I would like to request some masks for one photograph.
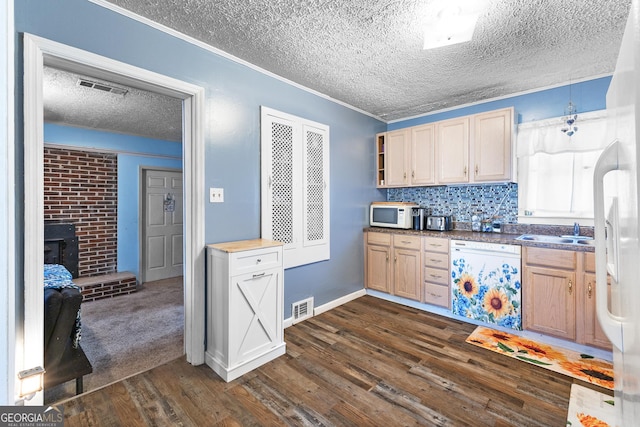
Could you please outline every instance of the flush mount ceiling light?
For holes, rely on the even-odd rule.
[[[431,17],[427,21],[425,26],[424,49],[431,49],[466,42],[471,40],[480,14],[485,4],[485,1],[445,0],[434,1]]]

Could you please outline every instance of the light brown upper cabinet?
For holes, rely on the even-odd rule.
[[[469,128],[470,121],[469,117],[463,117],[436,123],[437,132],[436,145],[436,159],[437,180],[439,184],[460,183],[465,183],[470,182],[469,177]]]
[[[396,187],[399,186],[406,186],[410,184],[408,172],[410,157],[410,151],[411,147],[410,140],[411,134],[408,128],[395,131],[387,132],[385,143],[384,157],[385,157],[386,186]]]
[[[473,182],[484,182],[507,181],[511,179],[512,167],[512,141],[513,107],[474,115],[473,120],[474,136],[472,145],[473,173],[471,177]]]
[[[429,124],[410,128],[411,130],[411,185],[432,185],[436,183],[435,164],[435,125]]]
[[[512,171],[513,159],[512,140],[514,113],[513,107],[498,110],[381,133],[376,136],[377,162],[377,186],[384,188],[468,183],[501,182],[510,181],[513,177]]]

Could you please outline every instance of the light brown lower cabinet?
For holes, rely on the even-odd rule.
[[[429,237],[424,237],[424,251],[423,255],[424,259],[424,298],[425,302],[447,308],[450,308],[449,265],[449,239],[445,238]]]
[[[366,232],[364,237],[365,241],[365,283],[367,288],[414,300],[421,301],[421,274],[422,264],[421,259],[422,243],[421,236],[374,232]]]
[[[534,331],[584,344],[605,348],[612,348],[599,326],[595,314],[595,289],[593,253],[529,247],[523,247],[523,322],[524,329]]]

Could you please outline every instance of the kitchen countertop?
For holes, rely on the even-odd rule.
[[[482,242],[506,244],[553,249],[569,250],[579,252],[593,252],[596,248],[592,245],[566,244],[557,244],[553,243],[517,240],[515,239],[525,233],[519,233],[515,234],[509,233],[477,232],[462,230],[441,231],[404,229],[399,229],[380,227],[365,227],[364,231],[378,232],[382,233],[414,235],[423,236],[444,238],[458,240],[477,241]]]

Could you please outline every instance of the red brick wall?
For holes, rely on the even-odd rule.
[[[67,220],[75,224],[79,247],[79,277],[117,272],[117,155],[108,153],[99,153],[67,149],[44,147],[44,220]]]

